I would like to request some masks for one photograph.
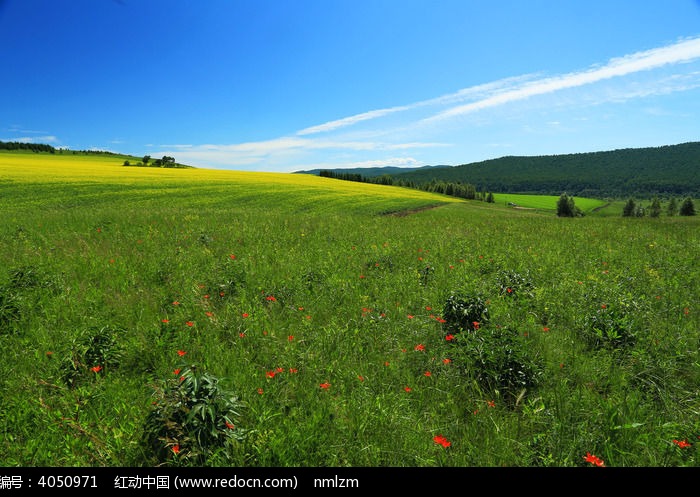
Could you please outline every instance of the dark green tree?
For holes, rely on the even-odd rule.
[[[655,218],[660,216],[661,212],[661,204],[659,199],[658,196],[654,196],[651,202],[651,204],[649,208],[649,216]]]
[[[574,217],[575,213],[575,207],[573,197],[569,197],[566,193],[562,193],[559,198],[557,202],[557,217]]]
[[[674,216],[677,212],[678,208],[677,201],[675,197],[671,197],[667,206],[667,215],[670,216]]]
[[[636,204],[633,198],[629,198],[623,208],[622,216],[625,217],[631,217],[635,215],[636,213]]]
[[[684,216],[692,216],[696,215],[696,211],[694,205],[694,203],[691,197],[686,197],[680,207],[679,211],[679,215]]]

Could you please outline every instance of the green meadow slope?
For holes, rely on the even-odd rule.
[[[591,214],[581,218],[559,218],[548,209],[515,209],[502,202],[467,201],[412,189],[335,180],[308,175],[127,167],[114,158],[2,153],[0,157],[0,345],[0,463],[7,467],[454,467],[629,467],[698,466],[700,355],[700,274],[696,263],[700,238],[698,217],[626,218]]]

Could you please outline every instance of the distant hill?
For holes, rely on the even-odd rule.
[[[359,174],[367,178],[377,177],[388,174],[392,176],[404,173],[438,169],[439,168],[450,168],[453,166],[445,165],[429,166],[413,167],[397,167],[393,166],[360,168],[348,168],[326,169],[340,174],[346,173],[349,174]],[[325,169],[315,169],[311,170],[296,171],[293,173],[319,175]]]
[[[689,142],[676,145],[642,148],[632,148],[597,152],[542,156],[510,156],[468,164],[443,168],[417,170],[393,175],[394,183],[400,182],[422,184],[432,181],[460,182],[474,185],[477,190],[498,193],[524,193],[558,195],[564,192],[575,196],[599,198],[620,198],[629,196],[650,197],[654,195],[700,197],[700,142]]]

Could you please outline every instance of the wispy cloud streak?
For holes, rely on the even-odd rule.
[[[700,58],[700,38],[694,38],[668,46],[637,53],[614,59],[604,66],[580,72],[571,73],[560,76],[536,80],[477,101],[450,108],[424,120],[433,121],[446,119],[538,95],[546,94],[562,90],[586,85],[612,78],[619,77],[668,65],[684,63]]]

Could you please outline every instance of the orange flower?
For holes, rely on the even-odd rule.
[[[324,389],[328,389],[330,388],[331,384],[327,382],[320,384],[320,388]]]
[[[258,394],[261,395],[264,393],[264,392],[262,388],[258,388],[257,391]]]
[[[173,453],[177,455],[180,451],[180,446],[177,444],[172,447],[172,449]]]
[[[584,455],[584,461],[592,464],[593,465],[600,467],[605,467],[604,461],[597,456],[593,455],[589,452],[588,451],[585,457]]]
[[[678,447],[683,448],[687,448],[693,446],[686,440],[675,440],[674,438],[673,443],[676,444]]]
[[[185,355],[187,353],[183,350],[178,350],[177,352],[180,357],[181,355],[181,357]]]
[[[425,346],[423,344],[419,344],[414,347],[415,352],[416,351],[423,351],[425,350]]]
[[[446,448],[451,446],[451,442],[446,439],[447,438],[442,435],[436,435],[433,439],[433,440],[436,444],[441,445]]]
[[[425,371],[424,374],[424,376],[429,377],[433,374],[429,371]]]
[[[448,341],[450,341],[454,339],[455,338],[454,335],[450,334],[449,334],[444,338]]]
[[[98,365],[91,367],[91,371],[96,373],[102,370],[102,366]]]
[[[406,386],[404,387],[404,391],[409,392],[413,391],[412,390],[410,387]]]
[[[234,428],[235,430],[235,425],[231,423],[228,421],[225,422],[225,423],[227,427],[228,428],[233,430]]]

